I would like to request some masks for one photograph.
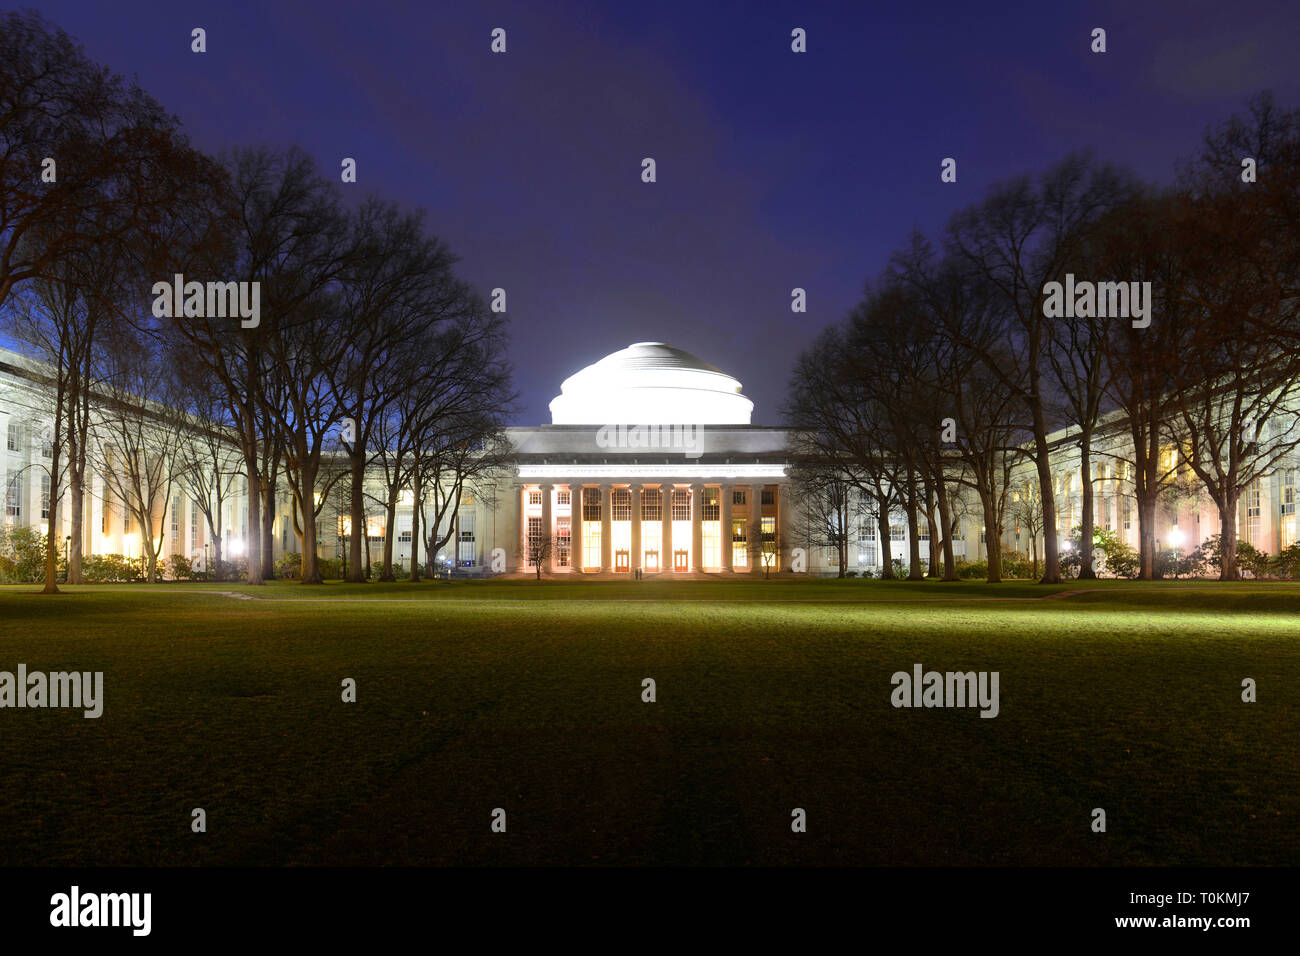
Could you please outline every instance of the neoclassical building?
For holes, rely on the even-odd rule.
[[[438,536],[447,540],[432,563],[464,573],[533,575],[672,576],[784,573],[835,574],[840,556],[825,521],[795,498],[785,429],[752,424],[753,405],[734,376],[685,351],[663,343],[642,342],[619,350],[567,378],[550,404],[551,423],[506,429],[513,452],[504,469],[475,482],[441,523]],[[51,408],[41,380],[49,371],[25,356],[0,348],[0,487],[5,491],[0,526],[44,529],[50,512]],[[219,534],[225,557],[239,557],[248,543],[246,481],[236,472],[220,508],[194,499],[180,481],[154,507],[152,537],[162,540],[163,560],[181,554],[202,570]],[[1093,473],[1096,525],[1137,546],[1138,524],[1123,421],[1112,414],[1094,438]],[[1299,459],[1255,483],[1242,497],[1237,521],[1241,539],[1273,554],[1297,541],[1296,492]],[[141,555],[143,534],[94,459],[87,473],[81,546],[84,554]],[[1038,481],[1028,460],[1013,474],[1004,526],[989,533],[974,497],[955,510],[954,554],[971,561],[986,558],[990,544],[1027,555],[1034,542],[1015,514],[1014,497]],[[1190,494],[1167,496],[1157,512],[1157,546],[1190,549],[1219,531],[1217,509],[1191,485]],[[1061,540],[1081,521],[1078,436],[1069,428],[1049,436]],[[411,533],[416,502],[405,492],[391,530],[380,512],[367,515],[366,550],[377,562],[386,534],[394,534],[394,561],[404,567],[429,559]],[[886,550],[867,506],[852,502],[846,515],[845,556],[848,570],[879,572]],[[345,506],[322,513],[319,553],[326,558],[341,558],[352,530]],[[298,550],[286,488],[276,493],[273,557]],[[907,559],[910,532],[900,512],[891,517],[888,552],[893,560]],[[71,522],[66,500],[56,513],[63,550],[70,544]],[[924,523],[917,530],[922,560],[929,560],[931,533]],[[238,472],[238,454],[231,442],[231,468]]]
[[[707,572],[722,574],[778,572],[788,567],[790,510],[786,497],[786,430],[751,424],[753,406],[735,377],[685,351],[659,342],[641,342],[616,352],[567,378],[550,404],[552,424],[509,429],[517,470],[508,537],[495,545],[496,562],[520,573],[540,569],[546,574],[677,575]]]

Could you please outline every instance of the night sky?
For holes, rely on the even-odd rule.
[[[755,404],[754,423],[776,425],[793,359],[819,329],[843,317],[913,227],[932,234],[995,181],[1043,168],[1074,149],[1090,148],[1152,180],[1169,181],[1176,162],[1194,151],[1206,126],[1242,110],[1250,94],[1271,87],[1284,107],[1300,106],[1300,7],[1296,3],[1138,2],[997,4],[927,3],[608,2],[604,3],[156,2],[39,3],[41,13],[81,41],[90,57],[138,81],[182,121],[194,144],[212,153],[243,144],[302,145],[332,177],[346,155],[358,160],[357,198],[370,191],[428,212],[429,226],[462,257],[458,272],[482,290],[507,289],[521,424],[549,423],[547,404],[573,371],[635,341],[664,341],[687,349],[738,377]],[[790,312],[790,290],[808,289],[808,314]],[[940,183],[940,160],[957,158],[958,183]],[[207,30],[208,53],[190,53],[190,30]],[[1108,53],[1090,53],[1090,31],[1106,28]],[[490,32],[506,29],[508,53],[490,53]],[[656,159],[658,183],[641,183],[641,159]],[[790,32],[805,28],[809,52],[791,53]]]

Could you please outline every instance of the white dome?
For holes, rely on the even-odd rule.
[[[749,424],[754,403],[742,394],[740,381],[689,353],[661,342],[635,343],[608,356],[567,378],[561,385],[561,393],[550,402],[553,425],[580,424]]]

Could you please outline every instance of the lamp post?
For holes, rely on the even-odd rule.
[[[210,543],[205,541],[204,546],[203,578],[205,582],[210,580],[210,576],[209,553]]]
[[[68,582],[70,574],[70,542],[71,538],[70,534],[65,536],[64,575],[64,584]]]

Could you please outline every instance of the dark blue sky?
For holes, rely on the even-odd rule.
[[[461,256],[460,273],[483,290],[507,289],[521,425],[550,421],[547,405],[569,373],[634,341],[660,340],[686,348],[737,376],[756,403],[755,423],[777,423],[792,360],[820,328],[841,318],[913,227],[933,233],[993,182],[1044,167],[1074,149],[1090,148],[1152,180],[1168,180],[1175,162],[1195,150],[1205,127],[1241,110],[1251,93],[1272,87],[1283,106],[1300,106],[1300,3],[1140,2],[973,4],[968,2],[888,3],[663,2],[545,3],[235,2],[69,2],[40,3],[41,12],[81,41],[91,57],[138,80],[181,120],[196,145],[213,152],[241,143],[301,144],[334,176],[344,155],[358,159],[358,189],[427,209],[430,227]],[[790,313],[790,289],[808,289],[808,314]],[[958,183],[940,184],[940,159],[958,160]],[[640,162],[649,155],[658,163],[658,183],[640,182]],[[190,53],[190,29],[207,29],[208,53]],[[490,54],[490,31],[506,28],[508,53]],[[1090,53],[1090,31],[1107,29],[1108,53]],[[809,53],[790,52],[790,31],[807,30]]]

